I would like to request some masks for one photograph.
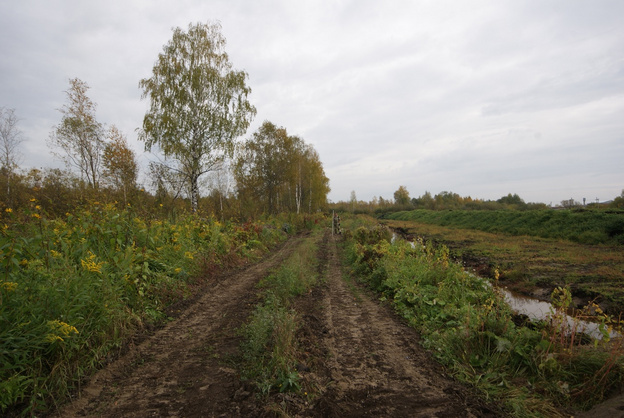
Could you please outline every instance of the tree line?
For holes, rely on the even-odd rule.
[[[496,200],[490,200],[476,199],[469,196],[464,197],[452,192],[444,191],[434,195],[427,191],[419,197],[411,197],[406,187],[402,185],[393,193],[393,199],[385,199],[380,196],[368,201],[358,200],[355,191],[351,192],[350,201],[339,201],[331,205],[334,210],[359,213],[380,213],[402,211],[418,209],[437,210],[537,210],[551,208],[547,204],[541,203],[526,202],[517,194],[510,193]],[[591,208],[624,209],[624,189],[621,194],[608,203],[591,203],[584,205],[572,200],[561,201],[561,208],[570,209]]]
[[[145,150],[156,156],[147,169],[145,185],[138,185],[139,167],[136,153],[130,148],[126,136],[115,125],[107,127],[96,118],[96,104],[88,96],[89,84],[77,78],[70,79],[65,104],[60,110],[61,120],[50,133],[48,144],[54,154],[65,162],[65,170],[49,168],[24,170],[20,168],[20,145],[24,139],[19,129],[19,121],[14,109],[0,107],[0,182],[0,205],[2,210],[23,206],[35,198],[52,215],[63,214],[67,207],[98,200],[175,210],[184,208],[215,213],[223,217],[251,217],[282,212],[314,212],[326,207],[329,184],[317,151],[300,137],[289,135],[285,129],[267,121],[246,141],[238,142],[238,138],[245,134],[257,111],[248,99],[251,91],[246,72],[234,69],[225,50],[226,41],[218,23],[189,24],[187,31],[175,27],[171,40],[164,46],[155,63],[150,77],[140,80],[139,87],[149,105],[137,138],[145,144]]]

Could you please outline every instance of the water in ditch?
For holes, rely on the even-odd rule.
[[[499,291],[504,295],[506,301],[515,313],[521,315],[525,315],[532,321],[549,321],[554,310],[551,303],[513,292],[506,288],[498,286]],[[575,318],[566,314],[565,319],[570,332],[584,333],[596,339],[601,339],[604,337],[600,329],[600,324]],[[622,336],[617,332],[612,330],[609,334],[611,338]],[[393,233],[392,242],[400,238],[399,234]],[[487,279],[481,278],[486,284],[492,285]],[[412,241],[409,241],[412,246],[418,245]]]

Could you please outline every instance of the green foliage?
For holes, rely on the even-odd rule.
[[[245,132],[256,112],[247,99],[252,90],[245,84],[248,76],[244,71],[234,70],[225,49],[226,41],[221,32],[219,23],[209,24],[190,24],[186,32],[179,28],[174,29],[172,38],[164,48],[153,68],[151,78],[140,80],[140,86],[143,90],[143,98],[150,98],[150,109],[145,116],[139,138],[145,142],[147,151],[157,145],[167,158],[173,158],[178,164],[177,170],[189,187],[192,207],[195,212],[198,208],[199,198],[198,179],[226,157],[233,155],[234,139]]]
[[[63,399],[79,380],[101,365],[107,357],[119,349],[125,338],[144,324],[164,319],[164,311],[168,305],[187,296],[211,274],[244,258],[256,258],[285,236],[275,224],[248,223],[240,225],[191,216],[181,216],[176,222],[138,217],[131,206],[123,210],[95,202],[89,207],[66,214],[65,219],[48,219],[36,200],[25,210],[5,209],[0,230],[0,383],[0,407],[2,412],[20,410],[34,414],[44,413],[50,405]]]
[[[329,180],[325,175],[319,156],[312,146],[305,143],[300,137],[288,135],[286,129],[265,121],[249,140],[240,147],[234,166],[234,174],[236,179],[239,198],[243,204],[245,213],[252,214],[256,211],[260,213],[273,214],[286,211],[315,213],[326,205],[329,188]]]
[[[355,272],[381,293],[383,299],[391,301],[398,313],[421,333],[424,346],[431,350],[440,361],[450,367],[457,377],[474,385],[491,398],[502,401],[514,415],[523,416],[541,415],[552,416],[571,404],[580,409],[587,409],[624,380],[624,365],[621,344],[609,345],[608,338],[592,346],[583,345],[580,338],[570,333],[567,321],[559,321],[570,302],[570,292],[560,288],[553,294],[554,304],[553,320],[551,324],[534,325],[529,328],[515,324],[511,310],[500,292],[480,278],[464,272],[460,266],[449,261],[449,252],[446,247],[398,240],[391,244],[379,236],[378,232],[359,227],[346,244],[346,250]]]
[[[316,244],[312,238],[307,238],[281,267],[260,282],[259,287],[264,289],[263,302],[257,306],[248,323],[240,329],[244,339],[241,345],[242,353],[241,369],[243,378],[253,381],[263,395],[273,392],[297,391],[301,388],[300,378],[296,368],[298,361],[298,349],[296,336],[299,320],[297,313],[291,306],[295,298],[309,291],[317,284],[318,276],[316,262]]]
[[[394,193],[394,198],[395,204],[402,206],[407,206],[410,202],[409,192],[407,190],[405,186],[400,186]]]
[[[515,235],[523,235],[562,239],[588,244],[621,244],[624,240],[624,213],[588,210],[584,211],[555,210],[521,211],[448,211],[415,210],[407,212],[399,212],[387,215],[388,219],[402,220],[433,224],[437,225],[479,230],[487,232]]]

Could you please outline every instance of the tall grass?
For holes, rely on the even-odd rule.
[[[111,205],[101,205],[95,202],[88,207],[67,214],[61,219],[48,219],[35,200],[29,208],[21,211],[5,210],[0,228],[0,412],[10,414],[19,412],[35,415],[49,410],[79,384],[80,380],[109,359],[129,335],[146,324],[163,320],[167,305],[191,295],[212,272],[243,259],[256,257],[285,236],[279,225],[219,223],[213,219],[203,219],[192,215],[179,217],[177,221],[138,217],[130,206],[120,211]]]
[[[606,393],[621,385],[624,378],[623,350],[619,343],[609,343],[608,339],[588,345],[587,340],[564,333],[562,325],[544,323],[527,327],[515,324],[513,315],[502,294],[481,279],[463,271],[460,266],[449,261],[448,248],[441,246],[415,245],[399,240],[390,244],[390,233],[381,228],[360,228],[347,234],[346,251],[356,273],[381,293],[409,323],[420,331],[424,345],[461,380],[468,382],[482,391],[485,397],[503,403],[508,411],[518,416],[556,416],[562,414],[569,405],[579,409],[586,409],[603,398]],[[559,289],[557,296],[560,303],[554,307],[553,319],[564,314],[569,294],[567,290]]]
[[[479,210],[471,211],[454,210],[450,211],[415,210],[406,212],[401,212],[385,215],[389,219],[412,221],[438,225],[480,230],[486,232],[534,236],[549,238],[563,239],[586,244],[613,244],[620,245],[624,244],[624,211],[574,210],[494,211]]]
[[[273,392],[298,391],[301,387],[301,378],[297,370],[299,351],[296,335],[299,326],[300,318],[292,306],[295,298],[310,291],[319,281],[316,256],[317,250],[316,241],[321,231],[317,230],[312,238],[307,238],[279,268],[259,283],[262,293],[262,302],[258,304],[248,322],[240,330],[243,340],[241,345],[242,359],[240,366],[243,379],[252,382],[262,394],[267,395]]]

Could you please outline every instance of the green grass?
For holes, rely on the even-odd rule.
[[[515,235],[525,235],[546,238],[563,239],[586,244],[609,244],[624,245],[624,211],[576,210],[541,210],[523,211],[501,210],[496,211],[476,210],[471,211],[461,210],[436,211],[430,210],[415,210],[411,211],[386,214],[385,219],[411,221],[452,227],[472,229],[488,232]]]
[[[274,392],[300,391],[301,387],[301,378],[296,367],[298,362],[299,350],[296,333],[299,328],[300,319],[292,304],[296,298],[310,291],[319,281],[316,256],[317,250],[316,242],[321,231],[317,230],[312,236],[305,239],[295,251],[279,268],[264,279],[258,285],[262,290],[262,302],[257,305],[250,319],[240,330],[243,340],[241,346],[242,360],[239,365],[242,378],[253,383],[262,394],[268,395]]]

